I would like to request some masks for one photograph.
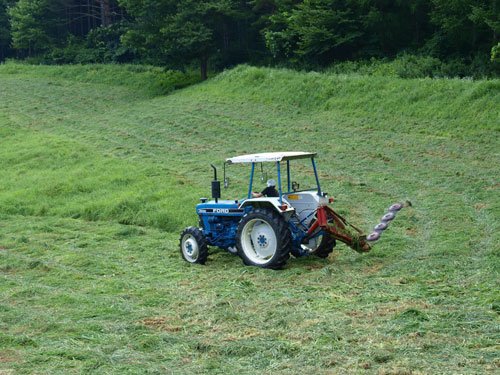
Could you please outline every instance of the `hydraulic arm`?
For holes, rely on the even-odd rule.
[[[389,222],[393,220],[398,212],[404,207],[411,206],[411,203],[408,201],[404,203],[396,203],[389,207],[388,213],[383,216],[380,223],[375,226],[373,232],[368,235],[363,235],[362,231],[350,223],[343,217],[328,206],[324,205],[319,206],[317,210],[317,220],[313,223],[308,232],[310,236],[319,228],[327,233],[331,237],[344,243],[359,253],[371,251],[371,244],[379,239],[383,231],[388,228]]]

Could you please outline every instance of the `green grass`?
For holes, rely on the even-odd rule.
[[[100,374],[199,373],[256,374],[473,374],[498,372],[500,354],[500,81],[408,79],[308,73],[241,66],[198,85],[160,97],[140,68],[113,66],[46,67],[9,64],[0,66],[0,348],[0,374]],[[249,152],[280,150],[316,151],[323,186],[336,200],[333,207],[368,231],[391,202],[408,199],[415,205],[402,213],[370,254],[359,255],[340,244],[328,259],[310,258],[291,259],[281,272],[244,267],[239,258],[213,248],[206,266],[192,266],[181,260],[177,247],[181,228],[198,223],[193,210],[199,197],[209,195],[212,161],[222,168],[223,158]],[[249,170],[232,165],[229,170],[232,187],[223,197],[241,198]],[[309,177],[302,168],[296,176],[301,181]],[[97,70],[102,78],[88,79]]]

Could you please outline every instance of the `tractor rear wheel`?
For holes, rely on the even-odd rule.
[[[333,249],[336,245],[336,240],[328,235],[324,235],[318,249],[313,253],[317,256],[321,258],[326,258],[330,255],[329,254],[333,252]]]
[[[273,210],[264,208],[255,208],[243,216],[238,227],[236,241],[239,254],[245,264],[264,268],[277,269],[281,268],[286,262],[289,257],[291,238],[287,224],[284,219]]]
[[[237,247],[233,246],[229,246],[231,247],[226,248],[226,251],[233,255],[238,255],[238,252]]]
[[[313,242],[312,239],[310,242],[303,245],[303,251],[298,250],[292,248],[290,252],[297,258],[303,256],[307,254],[313,254],[321,258],[327,258],[332,251],[333,253],[333,249],[336,245],[336,242],[334,238],[332,238],[326,234],[325,234],[320,237],[315,238]]]
[[[321,258],[326,258],[330,255],[329,254],[333,252],[333,249],[336,245],[336,240],[330,236],[326,232],[322,237],[322,239],[318,247],[314,253],[317,256]],[[327,214],[327,222],[331,224],[334,220],[334,219],[328,212]]]
[[[187,262],[192,263],[196,263],[203,264],[206,262],[208,254],[208,248],[205,239],[201,230],[193,226],[191,226],[183,230],[180,239],[180,251],[182,256]]]

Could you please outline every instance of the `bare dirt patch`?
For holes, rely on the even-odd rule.
[[[7,363],[18,362],[22,362],[22,360],[18,353],[12,350],[6,350],[1,352],[0,353],[0,363]]]
[[[147,318],[136,324],[139,324],[147,326],[153,328],[157,330],[172,332],[177,332],[182,330],[182,327],[170,324],[172,320],[171,317],[167,316],[163,316],[161,317]]]

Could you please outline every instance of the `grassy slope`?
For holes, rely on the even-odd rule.
[[[62,68],[0,65],[0,186],[0,294],[0,369],[14,369],[22,373],[67,373],[69,369],[83,373],[375,373],[390,374],[477,373],[499,369],[499,329],[500,211],[499,186],[500,85],[499,81],[402,80],[379,77],[321,75],[241,66],[205,83],[162,97],[151,98],[150,84],[126,68],[92,67]],[[385,207],[396,200],[411,199],[415,206],[403,213],[371,254],[359,256],[342,246],[327,261],[314,258],[291,260],[284,271],[276,272],[243,267],[239,259],[214,249],[206,267],[193,267],[180,260],[177,248],[178,233],[184,226],[195,224],[194,206],[198,197],[208,194],[210,174],[207,162],[221,162],[224,157],[240,153],[283,149],[318,151],[323,184],[336,199],[336,208],[366,229],[376,222]],[[235,190],[242,192],[245,172],[236,171]],[[129,86],[119,77],[131,75]]]

